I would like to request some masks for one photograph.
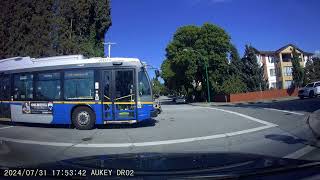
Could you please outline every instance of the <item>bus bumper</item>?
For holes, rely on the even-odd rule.
[[[159,113],[157,109],[155,109],[150,112],[151,113],[151,117],[157,117],[157,116]]]
[[[133,124],[137,123],[137,120],[118,120],[114,121],[104,121],[104,124]]]

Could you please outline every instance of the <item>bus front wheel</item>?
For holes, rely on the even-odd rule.
[[[93,128],[95,124],[95,115],[93,111],[90,108],[81,106],[75,109],[72,114],[72,122],[74,126],[78,129],[83,130],[88,130]]]

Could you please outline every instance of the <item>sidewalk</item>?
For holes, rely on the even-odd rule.
[[[248,105],[255,104],[266,103],[279,102],[283,101],[296,100],[300,98],[293,96],[289,96],[287,97],[278,98],[263,100],[249,101],[231,102],[209,102],[211,103],[204,102],[200,102],[190,103],[191,105],[200,106],[222,106],[231,105],[229,106],[238,105]]]
[[[308,121],[308,123],[314,135],[317,139],[320,139],[320,109],[310,114]]]

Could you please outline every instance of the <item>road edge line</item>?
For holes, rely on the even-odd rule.
[[[292,111],[283,110],[279,109],[271,108],[264,108],[262,109],[275,111],[288,113],[297,115],[304,116],[305,114]]]

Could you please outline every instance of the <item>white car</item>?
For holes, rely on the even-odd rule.
[[[308,97],[310,98],[320,95],[320,81],[315,82],[311,83],[308,84],[304,87],[298,91],[298,97],[299,95],[300,99],[303,99],[304,97]]]

